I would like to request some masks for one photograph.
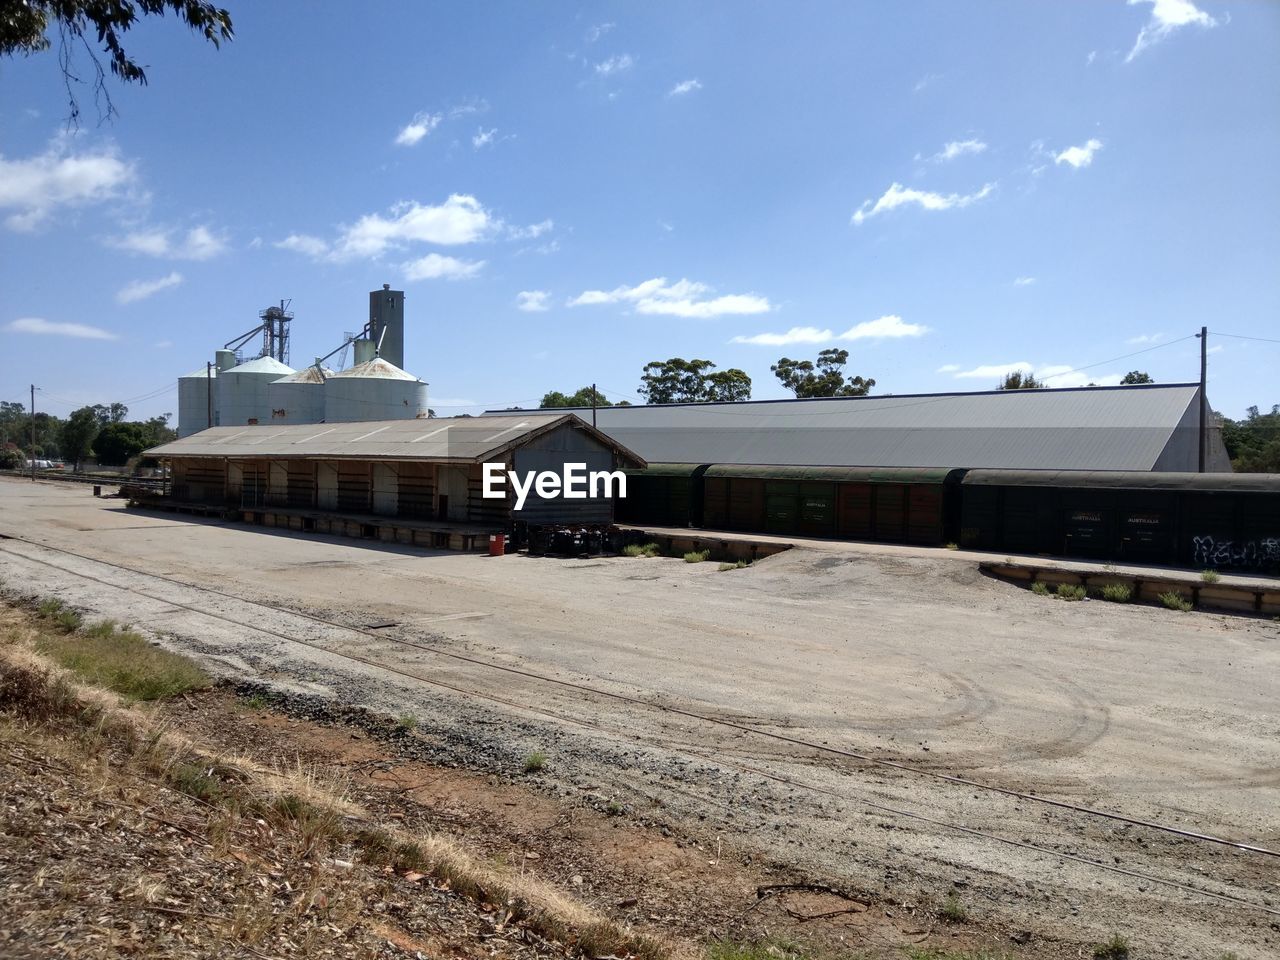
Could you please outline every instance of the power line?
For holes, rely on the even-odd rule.
[[[1280,339],[1267,338],[1226,333],[1222,333],[1215,331],[1210,331],[1215,336],[1226,337],[1236,339],[1247,340],[1259,342],[1274,343],[1280,344]]]
[[[1090,369],[1174,345],[1181,342],[1198,337],[1197,333],[1123,355],[1064,371],[1041,378],[1042,380],[1051,379]]]

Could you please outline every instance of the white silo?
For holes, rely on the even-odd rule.
[[[207,369],[202,368],[180,377],[178,381],[178,437],[185,437],[217,424],[213,407],[210,401],[211,392],[216,402],[216,378],[219,370],[211,366]]]
[[[296,372],[291,368],[268,355],[246,362],[221,372],[217,380],[218,418],[220,425],[233,426],[271,423],[272,411],[268,395],[268,388],[271,383]]]
[[[267,390],[268,401],[271,408],[271,423],[319,423],[325,419],[325,380],[335,375],[333,370],[317,365],[312,365],[269,384]]]
[[[332,376],[324,383],[325,403],[325,421],[329,423],[394,419],[411,419],[427,416],[427,384],[385,360],[376,357]]]

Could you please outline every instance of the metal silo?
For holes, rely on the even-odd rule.
[[[214,418],[210,416],[210,391],[212,387],[216,401],[216,379],[218,372],[216,368],[202,368],[178,378],[178,424],[177,428],[179,437],[185,437],[205,429],[212,424],[217,426],[216,411]]]
[[[264,356],[241,364],[221,372],[217,378],[218,418],[221,426],[236,426],[250,424],[268,424],[272,422],[272,409],[268,395],[268,387],[271,383],[295,372],[292,368],[271,357]]]
[[[268,384],[267,395],[271,411],[271,423],[319,423],[325,419],[325,380],[335,375],[333,371],[318,365],[313,365]]]
[[[427,415],[427,384],[385,360],[376,357],[332,376],[324,383],[325,403],[325,421],[330,423],[390,419],[411,419]]]

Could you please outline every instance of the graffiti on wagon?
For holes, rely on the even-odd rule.
[[[1193,564],[1214,567],[1267,567],[1280,564],[1280,538],[1265,538],[1253,540],[1237,540],[1217,539],[1208,535],[1192,537]]]

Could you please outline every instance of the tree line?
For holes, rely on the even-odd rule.
[[[39,411],[33,416],[25,405],[19,402],[0,401],[0,469],[19,469],[28,460],[60,460],[72,463],[76,469],[93,454],[102,465],[123,466],[145,450],[176,438],[176,431],[167,426],[173,414],[167,413],[145,420],[128,420],[129,410],[123,403],[100,404],[78,408],[65,419]]]
[[[647,404],[672,404],[706,402],[736,402],[750,400],[753,380],[745,371],[737,368],[718,370],[714,362],[703,359],[670,358],[664,361],[652,361],[643,368],[641,381],[637,391]],[[827,349],[820,352],[816,360],[793,360],[784,356],[770,368],[781,384],[799,398],[809,398],[866,395],[875,384],[875,379],[844,375],[844,367],[849,357],[848,350]],[[542,398],[540,408],[614,406],[590,385],[570,394],[552,390]],[[617,405],[630,405],[625,399]]]

